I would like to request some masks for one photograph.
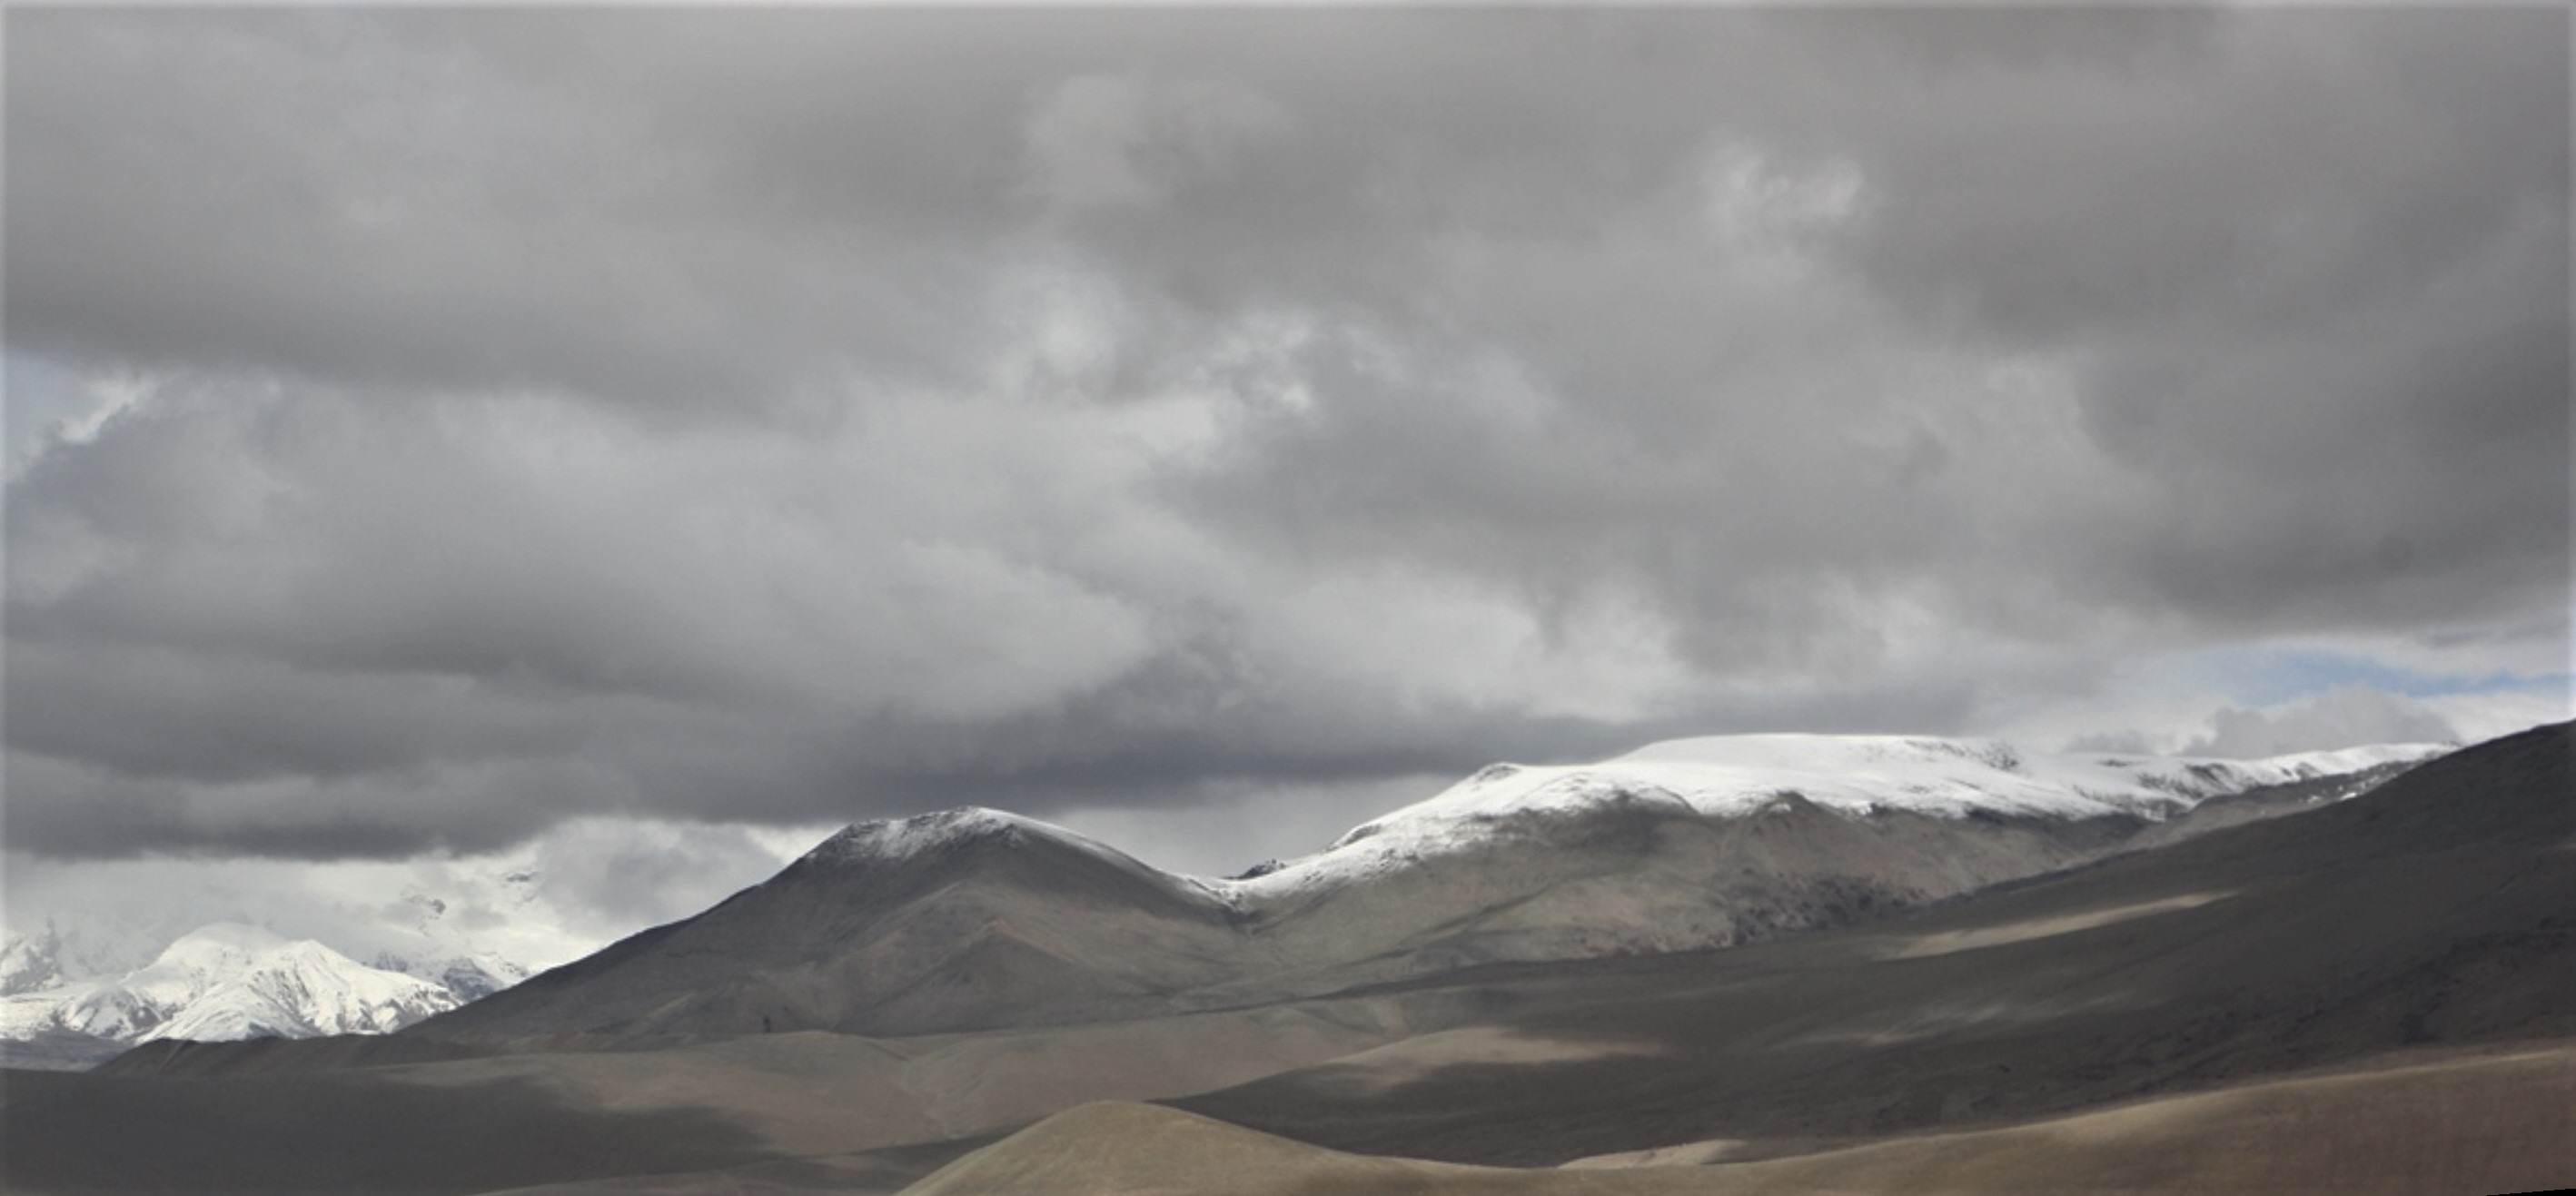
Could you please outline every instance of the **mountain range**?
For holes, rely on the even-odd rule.
[[[92,1074],[12,1072],[0,1090],[0,1184],[38,1191],[764,1192],[1766,1192],[1816,1190],[2189,1190],[2522,1191],[2576,1183],[2576,876],[2576,729],[2560,724],[2465,749],[2401,748],[2243,764],[2025,752],[1989,741],[1772,737],[1677,741],[1590,766],[1498,766],[1354,830],[1318,854],[1224,880],[1171,875],[1057,827],[982,809],[858,824],[719,906],[389,1034],[140,1045]]]
[[[694,919],[645,933],[420,1032],[452,1041],[605,1040],[806,1029],[903,1034],[1225,1007],[1489,963],[1718,947],[1873,916],[2229,820],[2353,794],[2442,748],[2393,745],[2248,761],[2033,753],[1999,740],[1769,735],[1674,740],[1591,765],[1491,765],[1436,796],[1356,827],[1320,853],[1222,880],[1167,874],[1068,830],[998,811],[965,809],[847,827],[776,877]],[[219,923],[190,930],[140,966],[105,966],[133,944],[48,926],[0,948],[0,1049],[12,1065],[86,1066],[138,1043],[388,1032],[512,987],[528,970],[440,925],[446,901],[416,893],[374,934],[368,964],[309,940],[295,946],[258,927]]]
[[[0,1038],[12,1042],[11,1064],[23,1066],[20,1055],[67,1064],[110,1057],[137,1043],[164,1040],[227,1041],[389,1032],[459,1005],[466,999],[445,985],[365,965],[312,940],[289,940],[261,927],[215,922],[174,940],[148,964],[117,975],[0,996]]]
[[[2032,753],[1997,740],[1741,735],[1668,742],[1592,765],[1487,767],[1437,796],[1358,826],[1318,854],[1225,880],[1172,875],[1059,827],[997,811],[969,809],[849,826],[772,878],[691,919],[657,928],[415,1028],[416,1035],[485,1046],[546,1039],[610,1042],[795,1030],[904,1035],[1102,1020],[1260,1004],[1486,965],[1724,947],[1877,916],[2191,833],[2205,807],[2213,824],[2350,796],[2445,748],[2406,744],[2247,762]]]
[[[562,939],[532,871],[504,869],[491,877],[464,877],[471,889],[443,896],[411,891],[392,901],[354,901],[326,907],[234,909],[233,916],[198,924],[176,919],[177,911],[59,909],[32,927],[0,936],[0,1066],[81,1068],[142,1041],[177,1036],[202,1039],[380,1032],[514,984],[532,972],[525,950],[559,951]],[[307,991],[283,1002],[288,1013],[309,1004],[314,1016],[284,1016],[250,997],[256,991],[281,993],[298,984]],[[366,1008],[394,993],[406,1017],[337,1015],[329,1010]],[[293,942],[309,943],[300,960],[265,959],[269,952]],[[209,1002],[203,1019],[184,1016],[200,1002]],[[518,925],[497,918],[503,909],[519,916]],[[420,997],[422,984],[445,995]]]

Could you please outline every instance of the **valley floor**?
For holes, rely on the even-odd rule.
[[[2576,1184],[2576,1045],[2560,1044],[2424,1062],[2401,1056],[2372,1067],[2270,1081],[1989,1130],[1913,1136],[1757,1162],[1726,1161],[1758,1143],[1714,1142],[1570,1163],[1559,1169],[1512,1170],[1355,1155],[1312,1147],[1154,1105],[1094,1104],[1071,1110],[951,1164],[904,1192],[909,1196],[1013,1192],[1089,1196],[1157,1196],[1221,1192],[1258,1196],[1327,1192],[1525,1193],[1531,1196],[1763,1196],[1799,1193],[2036,1192],[2496,1193],[2546,1191]],[[665,1192],[747,1190],[700,1184],[652,1189]]]

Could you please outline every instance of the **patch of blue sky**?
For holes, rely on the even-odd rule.
[[[0,436],[6,439],[6,458],[12,472],[41,447],[56,425],[79,412],[87,401],[77,377],[49,363],[22,353],[0,354],[0,390],[5,390],[5,403],[0,403],[5,419],[0,421]]]
[[[2511,692],[2566,693],[2575,679],[2564,669],[2530,672],[2501,671],[2472,675],[2419,672],[2357,655],[2312,648],[2242,648],[2213,651],[2198,663],[2229,692],[2233,700],[2255,706],[2269,706],[2355,685],[2413,698]]]

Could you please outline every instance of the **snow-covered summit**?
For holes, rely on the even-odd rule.
[[[266,928],[241,922],[220,922],[203,925],[183,935],[164,947],[144,971],[175,975],[206,972],[236,966],[245,961],[288,945],[291,940]]]
[[[967,846],[1015,846],[1048,845],[1100,858],[1128,869],[1145,867],[1116,849],[1063,827],[1000,810],[970,806],[943,810],[903,818],[865,821],[847,826],[807,853],[805,860],[829,864],[883,863],[946,855]]]
[[[1130,896],[1150,891],[1187,905],[1239,911],[1238,892],[1232,883],[1166,872],[1100,841],[1064,827],[1009,812],[970,805],[897,819],[865,821],[847,826],[801,857],[800,864],[836,872],[845,869],[960,878],[989,870],[1007,872],[1022,882],[1090,884],[1115,876],[1112,884],[1142,886],[1123,890]]]
[[[141,1042],[162,1039],[229,1041],[260,1037],[303,1037],[338,1034],[389,1032],[460,1003],[445,987],[405,974],[366,967],[318,943],[306,940],[287,943],[266,951],[141,1036]]]
[[[290,940],[267,929],[243,923],[216,923],[195,929],[168,944],[150,963],[118,975],[0,998],[0,1038],[25,1041],[50,1033],[66,1033],[126,1044],[161,1039],[225,1040],[267,1036],[299,1037],[388,1031],[459,1004],[458,998],[444,986],[397,972],[371,968],[312,940]]]
[[[948,809],[902,818],[862,821],[843,828],[808,853],[807,858],[822,861],[878,860],[907,858],[963,842],[1008,838],[1016,834],[1055,839],[1079,839],[1070,831],[1003,811],[971,806]]]
[[[1974,810],[2081,817],[2124,812],[2161,817],[2220,794],[2421,760],[2453,749],[2435,744],[2386,745],[2249,760],[2029,751],[2002,739],[1768,734],[1690,738],[1652,744],[1603,763],[1560,769],[1671,789],[1704,813],[1732,814],[1779,792],[1793,792],[1828,807],[1860,812],[1883,806],[1958,817]],[[1456,788],[1433,801],[1465,795]]]
[[[2452,750],[2448,745],[2404,743],[2249,760],[2030,751],[2000,739],[1775,734],[1701,737],[1659,742],[1595,764],[1529,766],[1505,763],[1490,766],[1429,799],[1357,826],[1327,850],[1239,884],[1259,889],[1304,888],[1474,843],[1493,824],[1517,818],[1573,814],[1625,806],[1724,818],[1753,815],[1792,798],[1853,817],[1894,810],[1954,819],[1975,814],[2076,819],[2118,815],[2163,819],[2216,796],[2415,762]]]

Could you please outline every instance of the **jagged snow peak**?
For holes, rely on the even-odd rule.
[[[267,953],[142,1036],[142,1040],[228,1041],[260,1037],[293,1037],[388,1032],[460,1004],[447,988],[409,975],[367,967],[310,940],[287,944]]]
[[[2159,820],[2219,795],[2418,761],[2453,750],[2448,744],[2385,745],[2248,760],[2131,756],[2093,752],[2030,752],[1998,739],[1783,734],[1700,737],[1656,743],[1599,763],[1549,766],[1492,765],[1429,799],[1357,826],[1329,849],[1236,884],[1254,889],[1304,888],[1398,865],[1403,859],[1453,850],[1479,839],[1491,824],[1522,815],[1595,810],[1619,804],[1719,817],[1749,817],[1793,797],[1853,817],[1889,809],[1949,818],[1984,813],[2018,816],[2084,818],[2123,814]]]
[[[56,987],[67,981],[58,932],[49,924],[41,933],[12,938],[0,946],[0,997]]]
[[[33,933],[0,933],[0,997],[61,987],[71,983],[122,974],[151,962],[170,941],[171,935],[115,919],[84,917],[63,920],[48,916]]]
[[[296,1037],[388,1031],[460,1004],[446,987],[400,973],[371,968],[311,940],[292,941],[257,926],[217,922],[172,941],[151,963],[121,975],[0,999],[0,1038],[24,1040],[57,1030],[124,1042],[164,1039],[226,1040],[266,1036]]]
[[[118,894],[96,903],[65,900],[86,885],[0,908],[0,997],[117,978],[152,963],[165,947],[207,922],[223,921],[267,927],[291,939],[311,938],[375,969],[402,972],[447,987],[462,1000],[471,1000],[520,982],[536,971],[581,957],[603,945],[605,937],[586,927],[582,907],[559,902],[531,849],[485,860],[436,862],[424,867],[325,869],[312,876],[282,873],[279,882],[233,890],[217,906],[157,906]],[[176,885],[195,886],[212,879],[209,872],[174,864]]]

